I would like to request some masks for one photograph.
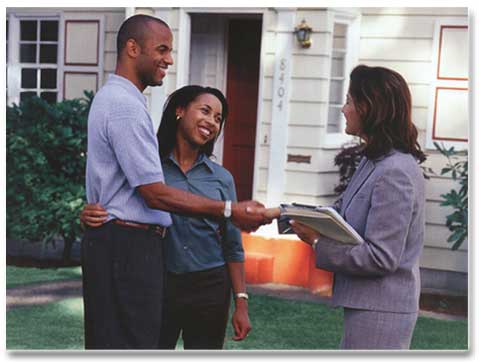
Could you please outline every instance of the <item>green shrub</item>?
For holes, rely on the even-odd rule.
[[[78,216],[85,199],[86,131],[88,113],[94,93],[85,93],[86,99],[67,100],[51,105],[36,96],[6,109],[7,202],[6,218],[7,238],[47,243],[59,238],[65,241],[64,259],[69,259],[71,244],[81,236],[80,222]]]
[[[454,181],[459,181],[460,186],[459,190],[451,189],[447,194],[441,194],[442,201],[440,205],[452,207],[454,211],[446,218],[446,225],[451,232],[447,242],[452,244],[452,249],[456,251],[468,237],[468,166],[467,151],[457,151],[452,147],[448,149],[434,142],[435,147],[441,154],[447,158],[447,162],[446,167],[442,168],[441,175],[450,174]],[[460,159],[460,157],[465,157],[465,159]]]

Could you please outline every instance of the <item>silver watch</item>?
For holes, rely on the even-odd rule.
[[[226,200],[225,202],[225,206],[223,214],[226,219],[230,218],[232,214],[232,201],[230,200]]]
[[[235,299],[241,298],[247,300],[249,299],[248,294],[243,292],[239,293],[236,293],[235,295]]]

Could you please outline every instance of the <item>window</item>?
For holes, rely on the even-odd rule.
[[[327,133],[338,133],[342,131],[344,127],[344,118],[341,112],[341,110],[345,93],[346,82],[345,65],[345,59],[347,51],[346,45],[347,37],[347,24],[335,23],[333,33],[333,43],[330,76],[329,99]]]
[[[9,37],[9,22],[7,18],[6,25],[6,76],[8,80],[8,53],[9,43],[8,41]],[[6,96],[6,101],[8,104],[8,82],[5,83],[7,83]]]
[[[18,103],[33,96],[37,96],[51,103],[67,99],[83,97],[83,90],[96,91],[102,83],[104,38],[104,15],[73,14],[69,15],[60,12],[37,14],[26,10],[19,13],[15,12],[7,13],[7,37],[6,41],[7,51],[7,104]]]
[[[359,32],[359,13],[353,12],[353,13],[337,11],[333,11],[331,15],[335,18],[332,22],[331,37],[331,53],[329,75],[329,97],[327,117],[327,121],[325,129],[325,141],[324,146],[335,148],[351,140],[351,137],[345,134],[345,120],[341,110],[344,103],[348,85],[349,73],[357,62],[358,58]]]
[[[52,104],[57,101],[58,95],[57,77],[58,73],[58,52],[59,30],[59,20],[54,18],[41,18],[33,19],[30,18],[26,19],[19,19],[20,31],[20,35],[18,45],[18,49],[20,69],[20,102],[32,96],[36,95]]]
[[[469,38],[467,21],[459,19],[441,19],[436,22],[434,37],[433,66],[432,83],[429,108],[426,148],[435,149],[433,142],[443,143],[447,147],[453,146],[457,149],[464,149],[468,147],[468,127],[469,123],[468,102],[469,89],[468,85],[469,71],[468,61],[469,57]]]

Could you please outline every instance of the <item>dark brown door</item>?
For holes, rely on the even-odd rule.
[[[252,199],[252,191],[254,164],[257,110],[260,50],[261,38],[261,20],[253,19],[230,20],[228,38],[227,83],[227,96],[230,109],[225,129],[223,157],[223,166],[231,172],[235,180],[238,200]]]

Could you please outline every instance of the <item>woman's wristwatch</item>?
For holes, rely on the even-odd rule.
[[[232,214],[232,201],[230,200],[226,200],[225,202],[225,206],[223,214],[224,218],[227,219],[231,218]]]

